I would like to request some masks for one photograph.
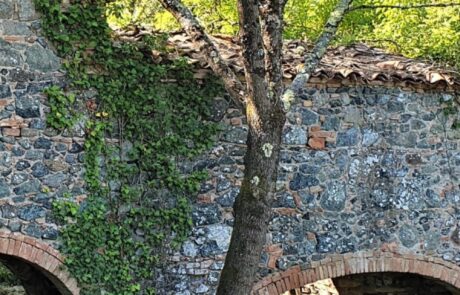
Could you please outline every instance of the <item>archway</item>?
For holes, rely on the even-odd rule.
[[[460,267],[438,258],[409,254],[402,254],[387,252],[364,252],[340,255],[332,255],[320,261],[312,262],[310,268],[303,270],[298,266],[293,267],[283,272],[273,274],[264,278],[254,285],[252,294],[263,295],[278,295],[283,293],[323,279],[334,278],[357,274],[390,272],[397,273],[409,273],[423,276],[429,278],[436,279],[445,283],[456,289],[460,289]]]
[[[33,238],[17,233],[0,232],[0,261],[15,274],[29,294],[48,295],[75,295],[79,294],[79,290],[76,280],[69,275],[63,263],[63,257],[55,249],[48,245]]]

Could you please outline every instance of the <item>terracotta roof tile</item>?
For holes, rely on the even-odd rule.
[[[370,47],[364,44],[356,44],[349,46],[341,46],[333,49],[329,49],[312,76],[322,79],[341,79],[346,78],[352,80],[361,81],[365,83],[374,81],[391,82],[398,84],[421,84],[435,87],[439,86],[460,89],[460,74],[451,69],[442,68],[426,62],[394,54],[390,54],[381,49]],[[188,57],[191,63],[196,65],[196,78],[203,78],[210,70],[207,64],[200,59],[201,55],[199,50],[188,36],[182,33],[171,33],[168,39],[168,46],[173,50],[167,58],[172,58],[179,55]],[[301,67],[305,52],[312,47],[301,41],[286,41],[284,45],[283,66],[283,74],[285,79],[292,79]],[[228,36],[212,36],[213,40],[217,43],[221,54],[233,70],[239,74],[243,74],[243,63],[241,57],[241,49],[236,40]]]

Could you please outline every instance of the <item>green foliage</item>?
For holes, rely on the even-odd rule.
[[[196,83],[186,61],[178,60],[155,64],[148,53],[153,49],[161,49],[164,37],[150,37],[140,44],[117,42],[111,39],[111,31],[104,18],[106,11],[102,1],[78,1],[61,10],[61,1],[49,0],[35,0],[36,6],[43,15],[43,30],[65,60],[64,66],[72,83],[71,87],[78,95],[64,93],[55,86],[47,90],[51,112],[48,116],[49,125],[58,129],[70,128],[77,119],[77,114],[72,111],[76,101],[85,99],[85,90],[96,94],[96,99],[88,99],[85,104],[88,108],[85,118],[86,137],[84,147],[85,178],[88,194],[86,198],[77,201],[68,195],[53,204],[55,220],[64,225],[61,236],[67,266],[80,283],[82,294],[155,294],[152,284],[155,268],[161,265],[163,254],[170,248],[178,247],[186,237],[191,225],[189,196],[193,195],[206,175],[199,170],[186,175],[179,171],[178,162],[188,160],[201,153],[212,145],[212,137],[217,131],[217,126],[205,120],[209,115],[210,99],[221,90],[221,86],[210,80],[201,85]]]
[[[48,99],[48,103],[50,107],[50,112],[46,119],[48,126],[56,129],[61,130],[71,127],[75,124],[79,116],[78,115],[76,110],[75,99],[75,94],[72,93],[66,94],[57,86],[53,86],[48,88],[44,91]]]
[[[334,42],[335,45],[364,42],[412,57],[422,57],[449,63],[460,67],[460,7],[456,7],[424,8],[407,10],[391,9],[375,9],[357,10],[348,14],[341,26]],[[311,42],[318,38],[330,13],[338,0],[289,0],[286,5],[284,17],[285,23],[284,37],[288,39],[303,39]],[[110,3],[111,10],[109,19],[114,26],[122,27],[134,25],[148,25],[158,30],[167,31],[180,29],[174,18],[160,6],[157,1],[137,0],[115,0]],[[183,3],[187,5],[210,33],[237,34],[238,30],[238,20],[236,0],[184,0]],[[411,5],[433,3],[428,0],[355,0],[352,6],[367,5]],[[435,3],[449,3],[449,0],[440,0]]]
[[[21,285],[21,282],[16,277],[7,267],[0,263],[0,285],[5,286],[16,286]]]
[[[349,15],[339,38],[343,38],[346,40],[363,40],[374,43],[395,52],[401,53],[410,57],[422,57],[444,62],[460,67],[460,7],[427,8],[423,8],[406,10],[392,9],[380,9],[367,11],[367,19],[368,26],[356,26],[355,31],[347,32],[351,28],[353,28],[352,23],[366,15],[363,11],[359,10],[354,12]],[[362,1],[358,1],[365,4],[380,5],[409,5],[433,3],[432,1],[422,0],[396,0]],[[452,1],[439,0],[434,2],[439,3],[448,3]]]
[[[450,126],[451,129],[455,130],[460,129],[460,121],[459,104],[460,100],[459,99],[460,97],[458,97],[454,95],[454,98],[446,101],[443,97],[440,100],[440,104],[442,107],[443,114],[448,117],[453,117],[454,119],[451,125]]]

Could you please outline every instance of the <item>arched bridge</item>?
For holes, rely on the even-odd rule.
[[[365,273],[408,273],[439,282],[452,295],[460,289],[459,269],[460,259],[460,213],[458,209],[460,198],[460,131],[452,127],[460,119],[458,113],[449,114],[446,109],[458,100],[459,85],[423,65],[399,60],[398,67],[392,55],[354,49],[356,54],[341,53],[343,58],[373,72],[340,70],[340,75],[329,69],[317,73],[288,115],[277,185],[277,193],[265,249],[260,258],[259,280],[254,285],[253,294],[281,294],[287,291],[298,292],[303,285],[327,278],[338,278],[337,287],[352,288],[342,278]],[[0,260],[15,270],[25,285],[34,283],[37,277],[48,286],[48,293],[78,294],[78,287],[63,267],[56,240],[59,229],[50,216],[51,199],[67,191],[78,197],[85,195],[81,160],[83,133],[79,128],[59,136],[45,126],[45,104],[41,91],[49,85],[62,83],[63,75],[59,70],[60,62],[39,32],[40,25],[31,0],[0,0],[0,209],[1,213]],[[193,208],[194,230],[179,252],[171,254],[169,266],[158,280],[159,294],[214,294],[232,230],[233,216],[232,206],[242,179],[246,131],[245,120],[240,110],[229,108],[225,100],[215,99],[215,119],[224,123],[227,128],[210,153],[192,163],[184,163],[184,169],[206,168],[212,177],[202,186]],[[385,75],[384,70],[391,66],[397,75]],[[330,59],[331,69],[339,68],[336,60]]]

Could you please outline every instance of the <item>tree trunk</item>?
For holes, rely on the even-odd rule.
[[[245,174],[240,193],[236,199],[234,206],[235,219],[231,241],[221,276],[217,295],[247,295],[251,291],[259,264],[262,251],[265,244],[268,225],[272,215],[271,204],[274,198],[282,131],[285,120],[283,112],[279,110],[272,113],[272,117],[267,127],[272,128],[263,132],[254,126],[249,126],[249,133],[247,141],[247,151],[245,157]]]
[[[245,159],[245,173],[240,192],[234,204],[235,219],[231,241],[217,291],[217,295],[245,295],[249,294],[256,279],[260,258],[266,239],[266,235],[272,212],[271,205],[274,198],[282,132],[285,121],[285,115],[299,90],[303,88],[324,54],[340,23],[353,0],[339,0],[326,25],[322,35],[317,42],[312,53],[307,56],[304,67],[288,89],[284,91],[282,76],[281,58],[282,52],[283,10],[286,0],[238,0],[238,7],[240,31],[240,40],[242,44],[245,73],[246,89],[237,80],[236,76],[221,58],[217,48],[206,34],[192,13],[178,0],[160,0],[164,7],[174,15],[201,50],[205,59],[217,75],[223,78],[225,87],[232,97],[246,106],[246,115],[249,129]]]
[[[282,132],[285,121],[285,113],[280,98],[283,89],[282,80],[281,62],[282,30],[281,5],[277,0],[264,4],[257,0],[239,0],[238,5],[240,28],[240,36],[243,47],[243,54],[247,92],[246,116],[249,128],[247,142],[247,150],[244,161],[245,167],[243,182],[233,208],[235,217],[233,231],[229,249],[221,275],[217,295],[245,295],[249,294],[256,278],[262,251],[265,244],[268,225],[272,214],[271,205],[274,198],[276,183]],[[272,15],[271,21],[261,22],[261,15]]]

